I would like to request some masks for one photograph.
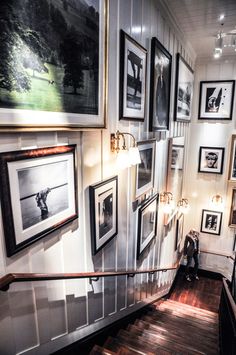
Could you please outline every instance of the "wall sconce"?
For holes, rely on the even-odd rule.
[[[187,213],[189,210],[190,206],[188,200],[184,198],[183,198],[179,200],[177,204],[177,206],[180,212],[183,213]]]
[[[173,194],[170,192],[164,192],[160,194],[160,202],[163,203],[164,203],[163,212],[167,214],[171,213],[173,209],[174,206],[173,201]]]
[[[141,163],[140,154],[137,145],[136,141],[133,135],[127,132],[121,132],[117,130],[116,134],[111,134],[111,151],[117,153],[117,163],[119,167],[124,169],[125,168]],[[127,135],[131,136],[133,141],[132,146],[128,149],[126,144],[125,135]]]
[[[223,199],[221,195],[219,194],[217,194],[213,196],[212,199],[212,203],[217,206],[221,205],[223,203]]]

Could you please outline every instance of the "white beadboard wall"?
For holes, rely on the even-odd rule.
[[[108,129],[82,132],[10,133],[0,134],[0,151],[12,151],[30,147],[44,147],[59,144],[77,144],[77,172],[79,219],[42,239],[10,258],[6,257],[2,218],[0,222],[0,276],[13,272],[78,272],[140,269],[172,264],[176,259],[174,248],[175,228],[166,231],[163,225],[163,213],[160,206],[157,238],[153,241],[140,260],[136,261],[137,231],[137,211],[133,210],[135,179],[135,168],[118,171],[115,165],[115,158],[110,152],[110,134],[118,129],[132,133],[139,140],[157,138],[155,178],[155,187],[152,192],[165,192],[168,143],[168,137],[185,135],[188,142],[189,124],[173,122],[175,55],[179,51],[193,68],[195,55],[183,40],[183,37],[173,25],[171,18],[155,0],[109,0],[109,52],[108,113]],[[101,279],[90,284],[88,280],[56,281],[12,284],[8,292],[0,292],[0,353],[5,355],[22,354],[49,354],[69,344],[82,338],[139,308],[147,302],[167,292],[175,275],[174,270],[152,276],[140,275],[133,278],[122,277]],[[148,49],[147,94],[146,119],[144,123],[136,123],[129,121],[119,121],[118,115],[119,95],[119,32],[121,28]],[[156,36],[172,54],[173,58],[170,122],[170,132],[148,133],[150,54],[151,36]],[[93,257],[91,251],[88,190],[90,185],[117,174],[119,191],[118,235],[101,251]]]
[[[189,200],[191,206],[191,210],[185,224],[185,233],[193,226],[200,231],[201,224],[202,210],[206,209],[223,212],[221,233],[219,236],[205,233],[201,233],[200,238],[201,249],[232,254],[234,240],[235,230],[228,227],[230,209],[232,194],[232,188],[235,184],[228,182],[228,178],[230,151],[231,135],[235,134],[236,124],[236,120],[235,99],[233,105],[233,118],[229,121],[210,121],[198,120],[198,109],[200,85],[200,81],[215,80],[236,80],[236,60],[231,57],[218,61],[202,60],[196,62],[195,71],[195,82],[192,121],[190,128],[190,140],[188,148],[186,167],[189,178],[185,179],[184,190],[184,194]],[[223,174],[210,174],[198,173],[199,146],[216,147],[225,147],[225,153]],[[200,257],[200,267],[207,270],[214,271],[218,271],[230,279],[232,272],[232,265],[227,258],[202,253]],[[216,207],[212,204],[211,199],[218,192],[223,198],[223,205],[220,207]]]

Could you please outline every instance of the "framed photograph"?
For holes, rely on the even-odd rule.
[[[6,245],[7,256],[11,256],[34,242],[78,217],[77,210],[75,175],[75,145],[70,145],[0,153],[0,190],[3,221]]]
[[[147,54],[147,50],[122,30],[120,32],[120,119],[126,119],[140,121],[144,121],[145,116],[146,86]]]
[[[118,230],[118,223],[117,219],[118,213],[118,176],[116,176],[96,184],[89,186],[90,211],[91,233],[92,251],[94,255],[99,251],[117,234]]]
[[[175,95],[174,118],[175,121],[179,121],[190,122],[191,118],[192,95],[193,95],[194,72],[188,64],[181,55],[177,52],[176,65],[176,74]]]
[[[201,228],[201,232],[210,234],[219,235],[220,235],[222,219],[222,212],[206,210],[204,209],[202,212]]]
[[[151,141],[146,141],[138,142],[138,148],[140,153],[141,163],[137,165],[136,170],[136,190],[135,197],[137,197],[143,194],[152,188],[153,188],[154,182],[154,171],[155,153],[155,149],[156,145],[155,140],[149,140]]]
[[[150,110],[149,127],[149,131],[153,131],[168,130],[169,126],[169,116],[170,96],[171,74],[172,56],[165,48],[157,39],[153,36],[151,44],[151,64],[150,87]]]
[[[231,227],[236,228],[236,188],[234,188],[233,187],[232,192],[231,206],[230,210],[229,227]]]
[[[183,237],[183,227],[184,219],[184,215],[183,213],[177,218],[176,223],[175,240],[175,250],[177,250],[180,244]]]
[[[204,119],[211,120],[209,119],[218,120],[231,120],[232,118],[233,102],[234,98],[235,80],[227,80],[225,81],[201,81],[200,84],[199,107],[199,119]]]
[[[138,234],[137,243],[138,241],[137,250],[137,258],[141,257],[140,256],[143,252],[145,248],[149,245],[151,241],[156,235],[157,218],[158,218],[157,214],[158,208],[158,194],[156,194],[142,204],[140,207],[138,211]]]
[[[222,147],[207,147],[201,146],[199,152],[199,157],[198,172],[205,173],[209,173],[222,174],[223,172],[224,154],[224,150],[226,150]]]
[[[172,144],[171,155],[171,169],[174,169],[183,170],[184,156],[184,145],[182,145]]]
[[[0,35],[1,66],[0,71],[0,129],[4,130],[4,127],[32,129],[57,129],[90,127],[97,128],[105,127],[107,71],[106,65],[107,49],[107,0],[84,0],[70,1],[44,0],[42,5],[37,1],[29,1],[26,7],[26,0],[18,0],[10,7],[1,2],[0,9],[3,26]]]
[[[229,178],[228,176],[229,181],[235,182],[236,180],[236,135],[232,135],[231,142],[230,162],[229,169]]]

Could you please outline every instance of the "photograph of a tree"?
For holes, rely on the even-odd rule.
[[[0,2],[0,51],[1,55],[0,68],[0,107],[5,108],[12,108],[28,110],[97,114],[98,110],[98,93],[99,39],[99,0],[9,0]]]

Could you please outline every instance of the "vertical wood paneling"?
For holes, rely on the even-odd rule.
[[[135,168],[117,171],[114,155],[110,153],[110,136],[117,128],[131,133],[139,140],[155,137],[159,142],[157,148],[157,163],[155,171],[155,185],[152,193],[165,191],[166,168],[168,152],[167,137],[188,132],[188,125],[173,122],[173,111],[175,76],[175,57],[178,50],[190,63],[192,59],[161,11],[154,0],[119,0],[110,2],[109,33],[109,46],[108,119],[107,130],[82,132],[52,132],[40,133],[0,134],[0,151],[16,150],[33,146],[40,147],[75,143],[77,147],[77,173],[79,220],[43,239],[29,248],[10,258],[6,258],[3,233],[1,229],[0,273],[13,272],[70,272],[137,269],[149,268],[173,262],[175,256],[173,252],[173,228],[167,233],[163,227],[163,213],[159,205],[157,236],[137,261],[137,220],[138,210],[133,210],[135,187]],[[5,297],[0,296],[4,306],[4,319],[0,326],[1,333],[0,350],[4,347],[5,354],[13,354],[17,351],[26,351],[31,347],[46,343],[53,339],[54,345],[58,341],[67,343],[78,339],[89,324],[91,330],[101,327],[107,319],[122,308],[122,317],[128,309],[156,292],[160,294],[167,290],[175,273],[154,274],[151,278],[147,275],[138,275],[133,278],[124,277],[100,279],[96,282],[87,280],[60,281],[36,283],[32,286],[19,286]],[[123,120],[119,121],[119,52],[119,32],[121,28],[145,47],[148,51],[147,68],[146,115],[144,124]],[[150,67],[150,43],[153,36],[157,37],[173,55],[170,118],[170,132],[152,133],[148,131]],[[89,186],[117,173],[118,177],[118,196],[119,200],[118,221],[118,235],[102,250],[92,257],[91,250],[89,207]],[[10,344],[6,343],[9,333],[14,340]],[[19,329],[23,328],[26,333],[22,338]],[[226,74],[228,78],[232,69],[227,68]],[[16,299],[23,297],[22,301],[17,304]],[[40,348],[36,350],[32,349],[32,354],[36,351],[40,352]],[[155,284],[157,279],[160,287]]]

